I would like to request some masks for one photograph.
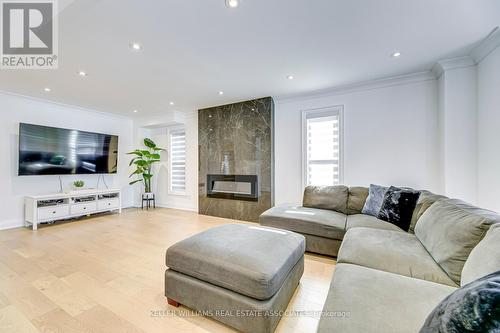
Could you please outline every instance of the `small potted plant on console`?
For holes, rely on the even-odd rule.
[[[84,185],[85,185],[84,181],[80,180],[77,180],[73,182],[73,185],[75,190],[79,190],[83,189]]]

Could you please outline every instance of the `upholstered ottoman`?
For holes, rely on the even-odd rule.
[[[165,273],[165,294],[170,305],[177,306],[181,304],[244,332],[273,332],[288,304],[303,274],[304,262],[305,240],[303,236],[289,231],[264,227],[238,224],[229,224],[210,229],[179,242],[169,248],[166,254],[166,263],[169,268]]]

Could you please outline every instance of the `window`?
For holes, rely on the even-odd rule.
[[[339,185],[342,179],[342,106],[332,108],[306,111],[303,112],[303,185]]]
[[[170,193],[184,193],[186,189],[186,144],[185,129],[177,127],[169,130],[169,142],[170,166],[169,189]]]

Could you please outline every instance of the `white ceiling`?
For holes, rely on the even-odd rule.
[[[132,109],[138,109],[141,116],[177,110],[183,111],[259,97],[284,95],[323,89],[356,82],[414,72],[429,70],[436,60],[465,55],[495,27],[500,24],[500,0],[242,0],[239,9],[228,9],[223,0],[60,0],[59,70],[0,70],[0,90],[8,91],[98,110],[133,116]],[[144,46],[141,52],[133,52],[128,45],[136,40]],[[79,77],[76,72],[83,69],[90,74],[85,78]],[[396,50],[402,52],[402,56],[396,59],[389,56]],[[289,74],[294,74],[295,80],[286,80]],[[44,92],[43,87],[51,87],[51,93]],[[224,95],[218,96],[218,90],[224,90]]]

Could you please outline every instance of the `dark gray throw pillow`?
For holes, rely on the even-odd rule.
[[[378,217],[379,212],[383,202],[385,194],[389,187],[380,186],[380,185],[371,184],[369,188],[369,193],[362,210],[362,214],[370,215],[373,216]]]
[[[413,213],[420,195],[420,192],[407,188],[400,188],[392,186],[386,191],[384,198],[378,217],[380,219],[396,225],[405,231],[408,231]]]
[[[420,330],[420,333],[451,333],[500,332],[500,270],[467,284],[454,292],[442,301],[431,313],[427,318],[423,326]]]

